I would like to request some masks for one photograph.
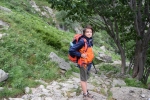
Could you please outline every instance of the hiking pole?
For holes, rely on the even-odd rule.
[[[97,74],[98,70],[97,72],[94,62],[92,60],[92,63],[96,72],[94,73]]]

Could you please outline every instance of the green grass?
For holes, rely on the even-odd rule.
[[[74,72],[79,73],[79,68],[73,65],[71,65],[71,69],[66,72],[65,74],[66,78],[67,78],[71,77],[69,76],[73,74],[71,73]]]
[[[68,45],[71,39],[72,38],[69,37],[74,35],[68,32],[60,31],[53,27],[48,25],[42,18],[37,15],[32,13],[33,8],[29,9],[32,11],[27,10],[29,6],[27,2],[22,0],[14,1],[12,1],[4,0],[0,2],[0,5],[5,6],[11,9],[13,13],[6,13],[2,11],[0,11],[0,19],[8,23],[10,27],[9,28],[8,30],[1,30],[2,33],[6,33],[7,35],[3,37],[0,41],[0,51],[1,49],[0,56],[0,66],[5,72],[9,73],[9,76],[7,80],[0,83],[0,87],[4,87],[4,90],[0,91],[0,98],[9,97],[15,97],[24,93],[24,89],[26,86],[33,87],[34,87],[40,84],[39,83],[34,81],[37,79],[41,79],[49,82],[50,81],[60,78],[59,69],[57,64],[53,62],[51,62],[48,56],[49,56],[50,52],[54,52],[59,55],[57,56],[63,57],[67,60],[66,54],[67,56]],[[22,3],[23,1],[27,7],[21,7]],[[11,90],[8,89],[11,88]]]
[[[39,82],[35,82],[35,80],[40,79],[44,80],[48,82],[61,78],[60,69],[58,68],[58,64],[51,62],[48,56],[49,56],[50,52],[54,52],[60,57],[68,61],[68,52],[69,44],[72,39],[75,33],[65,32],[57,29],[49,25],[53,25],[52,19],[41,16],[39,12],[37,12],[33,9],[29,3],[30,0],[1,0],[0,5],[9,8],[13,12],[9,13],[0,10],[0,19],[5,22],[7,22],[10,26],[8,30],[0,30],[1,32],[0,33],[6,33],[7,35],[3,37],[0,41],[0,68],[4,70],[5,72],[9,73],[9,76],[7,80],[0,83],[0,87],[4,87],[4,90],[0,91],[0,98],[16,97],[16,96],[24,94],[24,88],[28,86],[30,87],[34,87],[40,84]],[[79,73],[79,68],[76,67],[72,65],[72,69],[68,71],[65,74],[67,79],[68,78],[69,78],[73,71]],[[41,9],[43,5],[49,6],[49,5],[46,0],[35,0]],[[106,65],[102,67],[101,66],[100,70],[117,70],[112,67],[113,66]],[[95,40],[95,41],[98,46],[99,42],[99,37],[103,37],[99,33],[98,36]],[[94,46],[94,51],[96,51],[95,55],[97,55],[98,50],[99,52],[99,47]],[[81,89],[77,89],[77,94],[79,94]],[[101,41],[100,41],[100,46],[105,42]],[[111,46],[104,44],[108,47],[110,47]]]
[[[119,68],[116,67],[109,64],[103,64],[99,67],[100,71],[105,71],[106,72],[113,71],[114,73],[114,74],[118,72],[119,72]]]
[[[126,78],[125,81],[127,86],[138,87],[143,88],[147,88],[147,85],[143,84],[142,82],[135,79],[130,78]]]

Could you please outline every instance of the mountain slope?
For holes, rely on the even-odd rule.
[[[74,35],[71,33],[58,30],[54,27],[51,26],[44,21],[41,16],[37,15],[40,13],[33,13],[35,10],[29,4],[29,2],[22,0],[2,0],[4,1],[0,1],[1,8],[5,8],[0,10],[0,21],[7,24],[9,26],[6,30],[5,26],[1,25],[0,32],[0,34],[7,34],[1,38],[0,41],[0,68],[4,70],[5,72],[9,73],[9,78],[5,81],[0,83],[0,87],[4,87],[4,89],[0,94],[0,98],[3,97],[13,96],[18,95],[23,93],[24,91],[25,86],[35,86],[39,84],[39,82],[35,82],[34,80],[38,79],[42,79],[47,81],[51,81],[60,77],[59,70],[56,63],[51,62],[49,58],[48,59],[49,53],[53,51],[54,52],[60,56],[65,58],[67,54],[68,45],[70,40],[70,36]],[[10,11],[6,11],[7,8]],[[8,88],[12,88],[9,91]]]

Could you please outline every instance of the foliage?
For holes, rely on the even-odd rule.
[[[11,96],[11,97],[23,94],[23,91],[18,89],[13,89],[15,90],[9,89],[8,91],[8,88],[4,88],[3,91],[0,91],[0,98],[3,97],[7,98],[7,97]]]
[[[149,24],[150,20],[149,19],[148,21],[150,12],[149,11],[149,7],[150,5],[149,0],[130,0],[126,1],[120,0],[91,0],[93,1],[87,0],[89,1],[83,0],[71,0],[73,1],[67,0],[62,0],[60,3],[60,0],[49,0],[49,1],[54,9],[63,10],[67,11],[67,18],[68,18],[82,22],[82,24],[93,24],[93,25],[96,30],[100,30],[101,29],[106,31],[107,33],[115,43],[119,51],[118,53],[121,55],[122,67],[121,73],[125,73],[125,67],[126,57],[128,57],[131,61],[134,57],[134,66],[133,77],[134,77],[138,76],[138,80],[144,80],[141,78],[144,78],[146,84],[146,81],[150,73],[148,66],[144,65],[148,65],[146,61],[147,57],[146,55],[148,51],[150,37],[150,33],[149,28],[150,30]],[[147,73],[146,75],[144,74]]]
[[[61,2],[59,2],[59,0],[52,1],[54,0],[49,0],[49,2],[53,5],[51,6],[59,10],[64,10],[68,12],[67,15],[69,19],[80,21],[83,25],[88,24],[92,24],[95,30],[105,30],[110,37],[105,39],[107,41],[108,38],[111,42],[110,43],[116,48],[114,49],[118,49],[120,54],[121,54],[121,60],[123,61],[121,73],[125,73],[125,62],[126,58],[125,54],[124,43],[121,43],[121,39],[125,36],[121,34],[123,34],[127,32],[124,28],[124,26],[126,26],[130,25],[131,20],[124,20],[125,16],[127,18],[131,17],[129,11],[129,7],[127,6],[116,0],[116,1],[111,0],[105,1],[99,1],[95,0],[91,1],[80,0],[76,1],[70,1],[64,0]],[[129,13],[127,17],[126,13]],[[114,41],[115,45],[113,43]],[[66,6],[63,5],[65,4]],[[108,10],[103,10],[106,9]],[[127,12],[128,10],[129,12]],[[106,45],[105,43],[104,45]]]
[[[141,81],[135,80],[137,79],[126,78],[125,81],[127,86],[138,87],[147,88],[145,84],[144,85]]]
[[[99,67],[100,71],[110,72],[108,71],[113,71],[114,73],[114,74],[120,71],[119,70],[117,67],[116,67],[109,64],[103,64]]]
[[[0,87],[4,87],[3,91],[0,91],[0,98],[7,97],[15,97],[15,96],[23,94],[24,89],[26,86],[33,87],[34,87],[40,84],[39,83],[34,81],[40,79],[47,81],[51,81],[60,78],[59,69],[57,64],[53,62],[52,63],[48,57],[49,53],[53,51],[57,54],[61,54],[60,57],[63,57],[67,55],[67,53],[68,45],[71,39],[70,36],[73,36],[68,32],[60,31],[57,29],[48,25],[43,19],[37,15],[32,13],[33,9],[31,8],[31,12],[26,10],[28,6],[26,6],[22,7],[22,3],[29,5],[26,1],[20,0],[16,1],[12,0],[8,1],[9,0],[5,0],[6,2],[3,0],[0,4],[1,5],[5,6],[11,9],[13,11],[10,13],[0,11],[0,19],[8,23],[10,27],[9,28],[8,30],[1,30],[1,32],[6,34],[0,41],[0,50],[1,48],[0,57],[0,62],[1,70],[2,68],[5,72],[9,73],[9,77],[7,80],[0,83]],[[65,42],[63,41],[66,40]]]
[[[71,73],[72,75],[72,71],[73,72],[79,73],[79,68],[77,66],[73,65],[71,65],[71,70],[68,70],[65,74],[65,75],[68,79],[70,76]]]
[[[0,87],[4,87],[3,91],[0,91],[0,98],[7,97],[15,97],[23,94],[25,86],[34,87],[40,84],[34,80],[41,79],[47,81],[51,81],[60,78],[59,69],[56,63],[50,61],[48,57],[49,53],[53,51],[61,57],[67,60],[67,56],[69,43],[72,39],[74,33],[66,32],[57,29],[49,25],[53,25],[53,19],[44,17],[42,17],[40,13],[34,10],[29,3],[30,0],[1,0],[0,5],[8,8],[13,11],[10,13],[0,11],[0,19],[8,23],[10,27],[8,30],[1,30],[1,32],[7,34],[0,41],[0,65],[3,70],[9,74],[9,78],[5,81],[0,83]],[[83,0],[79,2],[81,0],[66,0],[66,4],[63,4],[67,7],[71,6],[73,11],[79,11],[79,15],[82,15],[82,17],[78,16],[78,14],[71,11],[65,12],[65,13],[74,15],[73,19],[80,19],[83,17],[84,21],[88,19],[87,15],[92,15],[87,8],[87,4]],[[94,37],[94,42],[96,46],[94,46],[94,50],[99,51],[99,49],[97,46],[105,45],[107,49],[112,50],[112,51],[116,48],[110,38],[106,36],[104,31],[102,34],[96,33]],[[77,25],[73,20],[65,20],[65,22],[61,21],[64,17],[69,18],[65,15],[63,16],[59,16],[63,12],[58,12],[59,14],[57,15],[58,19],[60,18],[61,23],[68,25],[67,27],[71,25]],[[119,70],[112,66],[108,65],[103,65],[99,70],[105,71],[109,71],[113,70],[115,73]],[[79,72],[78,68],[72,65],[72,69],[66,72],[66,77],[69,77],[72,72]],[[41,8],[44,5],[50,6],[49,5],[46,0],[35,0]],[[77,91],[78,95],[81,91],[78,87]],[[69,3],[75,1],[78,5],[71,3]],[[58,1],[58,0],[51,0],[54,2]],[[59,3],[63,3],[63,1],[59,1]],[[131,43],[131,47],[135,44]],[[107,42],[102,42],[105,41],[107,37]],[[122,38],[127,41],[127,38]],[[80,8],[81,6],[81,10],[77,10]],[[83,13],[85,9],[85,13]],[[110,11],[110,9],[107,10]],[[98,40],[101,39],[101,41]],[[80,23],[83,24],[85,23]]]

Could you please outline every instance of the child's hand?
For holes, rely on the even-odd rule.
[[[83,58],[86,58],[87,56],[87,54],[83,54],[85,53],[81,54],[82,59]]]

